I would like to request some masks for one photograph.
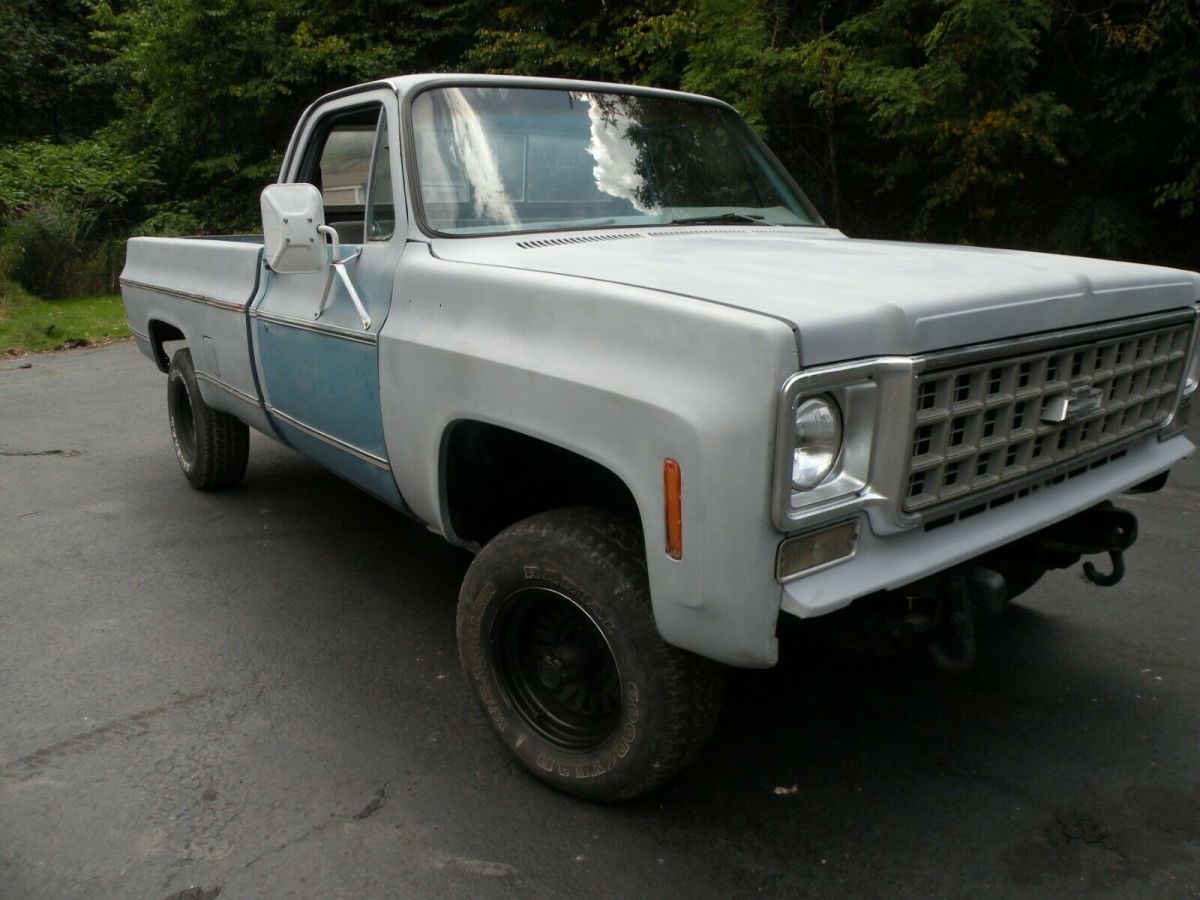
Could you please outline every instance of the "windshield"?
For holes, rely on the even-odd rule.
[[[776,163],[765,155],[740,117],[724,107],[708,103],[648,95],[582,92],[551,89],[458,86],[432,89],[417,95],[411,108],[420,203],[427,224],[439,233],[459,235],[598,227],[731,222],[745,225],[790,226],[819,224]]]

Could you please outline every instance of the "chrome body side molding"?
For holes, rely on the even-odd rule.
[[[215,308],[229,311],[244,312],[247,304],[240,304],[214,298],[206,295],[160,286],[121,277],[120,284],[124,287],[131,287],[173,297],[189,300]]]
[[[264,312],[254,308],[249,314],[253,318],[285,327],[308,331],[361,344],[374,345],[378,342],[375,334],[363,332],[357,332],[335,326]]]
[[[390,464],[388,459],[376,455],[332,436],[300,421],[267,404],[266,408],[269,413],[284,423],[301,431],[310,436],[376,467],[390,472]]]

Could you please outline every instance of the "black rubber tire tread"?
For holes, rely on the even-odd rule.
[[[173,354],[168,373],[168,409],[172,440],[181,468],[192,486],[202,491],[231,487],[241,482],[247,467],[249,451],[249,430],[247,425],[232,415],[208,407],[202,398],[189,349],[183,348]],[[180,391],[184,391],[191,408],[195,434],[194,449],[190,456],[181,445],[176,432],[175,411]]]
[[[537,778],[565,792],[595,800],[618,801],[642,795],[674,777],[694,760],[712,735],[724,697],[724,670],[718,664],[667,644],[658,633],[653,616],[641,533],[635,526],[606,512],[570,507],[538,514],[508,528],[487,544],[469,568],[460,593],[457,626],[460,655],[466,677],[491,726],[514,757]],[[567,751],[550,744],[518,716],[497,679],[489,646],[488,612],[519,588],[544,585],[571,596],[602,626],[622,675],[622,721],[606,743],[590,751]],[[629,684],[637,686],[631,697]]]

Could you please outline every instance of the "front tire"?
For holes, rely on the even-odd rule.
[[[460,656],[468,682],[497,735],[526,770],[557,789],[594,800],[623,800],[645,793],[676,775],[694,759],[710,736],[722,703],[723,673],[717,664],[668,645],[657,633],[652,612],[641,537],[635,528],[612,516],[593,510],[565,509],[543,513],[513,525],[488,543],[469,568],[460,596],[457,623]]]
[[[168,374],[168,412],[172,442],[181,468],[193,487],[203,490],[234,486],[242,480],[247,466],[249,449],[249,428],[234,416],[208,407],[202,399],[189,349],[183,348],[173,354]]]

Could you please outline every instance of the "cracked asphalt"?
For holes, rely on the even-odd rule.
[[[459,675],[454,639],[454,599],[469,557],[294,454],[255,435],[245,486],[219,495],[191,491],[178,470],[166,433],[165,380],[130,343],[0,363],[0,896],[7,898],[475,897],[1200,897],[1200,462],[1189,458],[1161,494],[1126,498],[1142,524],[1125,583],[1107,591],[1083,584],[1077,571],[1051,573],[1003,620],[981,634],[978,666],[961,678],[939,676],[920,655],[874,661],[788,642],[785,662],[773,671],[735,673],[718,734],[697,764],[666,789],[633,803],[602,807],[555,794],[518,771],[490,736]]]

